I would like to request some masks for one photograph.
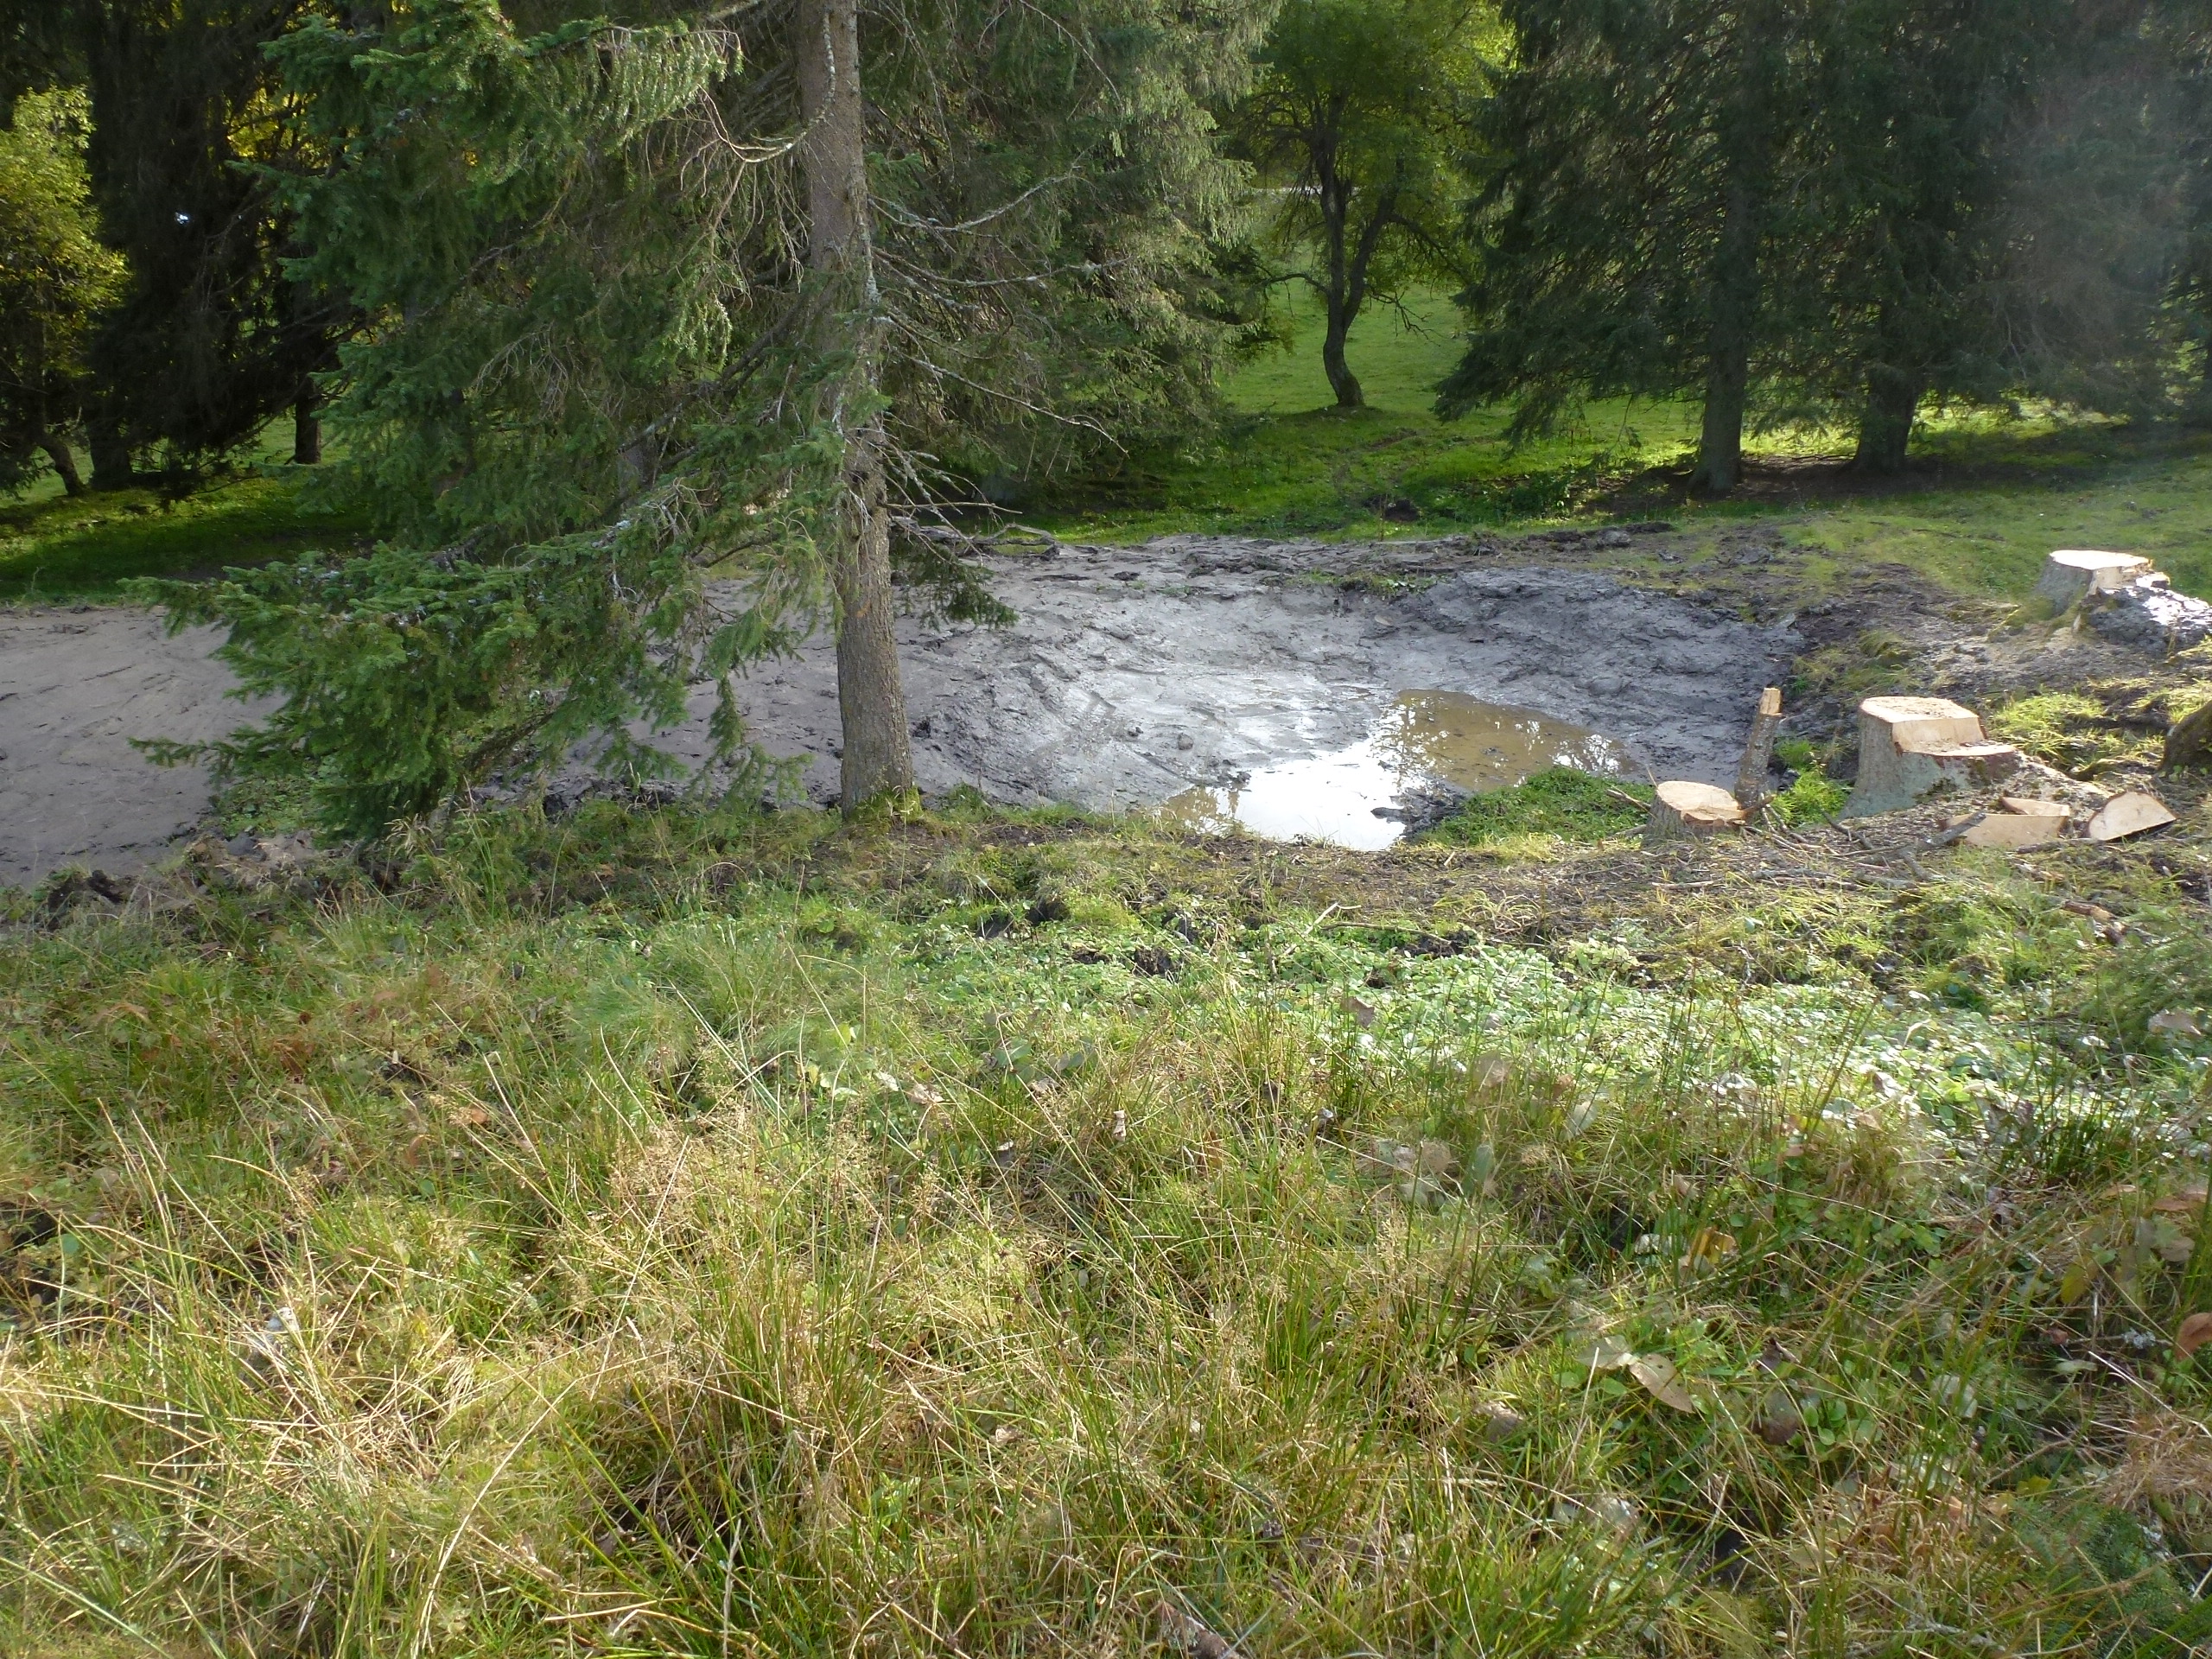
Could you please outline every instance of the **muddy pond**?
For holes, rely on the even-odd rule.
[[[1358,849],[1377,849],[1396,840],[1418,817],[1424,796],[1507,788],[1549,768],[1565,766],[1599,774],[1618,774],[1632,769],[1624,747],[1605,736],[1543,715],[1449,691],[1416,690],[1398,693],[1369,734],[1343,749],[1266,766],[1237,785],[1192,786],[1169,798],[1159,810],[1166,821],[1203,833],[1224,831],[1233,824],[1272,840],[1313,839]]]
[[[995,558],[992,585],[1019,618],[1007,629],[900,624],[918,783],[932,797],[967,785],[1003,804],[1168,810],[1192,825],[1384,846],[1439,785],[1493,788],[1561,761],[1600,772],[1726,781],[1760,685],[1777,683],[1798,648],[1797,637],[1590,572],[1478,557],[1439,543],[1321,544],[1195,537]],[[126,871],[155,858],[207,810],[207,779],[148,766],[132,739],[212,737],[245,717],[205,632],[168,639],[144,612],[108,608],[0,613],[0,882],[29,882],[67,862]],[[815,799],[835,799],[839,733],[832,645],[818,637],[792,658],[762,664],[744,684],[751,733]],[[688,721],[658,741],[687,763],[705,758],[712,687],[698,688]],[[590,779],[572,766],[555,790],[573,798]]]

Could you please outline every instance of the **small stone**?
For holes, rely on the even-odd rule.
[[[2088,612],[2088,624],[2103,637],[2129,647],[2159,654],[2190,649],[2212,637],[2212,604],[2172,590],[2163,576],[2151,575],[2103,594],[2095,608]]]

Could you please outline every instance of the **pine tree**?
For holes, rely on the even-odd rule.
[[[630,26],[575,20],[526,37],[492,0],[416,0],[388,22],[308,21],[276,50],[334,165],[293,188],[309,276],[360,303],[372,325],[344,350],[328,419],[346,442],[328,485],[379,513],[386,539],[373,554],[164,590],[175,615],[228,621],[230,657],[247,684],[288,698],[267,725],[221,749],[232,765],[308,774],[329,823],[363,834],[429,809],[491,772],[548,766],[587,737],[604,739],[607,765],[665,766],[628,728],[676,721],[693,679],[721,679],[717,734],[729,760],[742,753],[730,674],[827,613],[838,623],[849,804],[910,777],[888,618],[894,560],[917,602],[960,616],[994,613],[940,507],[988,467],[1042,474],[1203,412],[1229,329],[1207,315],[1212,245],[1239,211],[1238,174],[1216,154],[1206,104],[1235,93],[1258,19],[1237,0],[1196,10],[1152,0],[1073,0],[1013,10],[950,0],[857,20],[848,0],[801,0]],[[710,568],[745,595],[727,614],[706,602]]]
[[[1516,402],[1513,431],[1522,436],[1548,429],[1587,397],[1703,395],[1704,417],[1694,482],[1723,492],[1738,481],[1753,362],[1774,335],[1773,251],[1802,232],[1788,185],[1805,115],[1799,96],[1807,11],[1805,0],[1660,0],[1629,6],[1605,0],[1509,0],[1502,10],[1515,40],[1511,61],[1482,121],[1484,153],[1494,158],[1476,210],[1480,273],[1461,298],[1472,322],[1466,355],[1442,389],[1439,409],[1448,415],[1503,398]]]
[[[84,160],[86,108],[80,93],[50,92],[17,99],[10,127],[0,130],[0,489],[16,489],[30,480],[41,455],[73,496],[85,492],[73,450],[91,385],[85,352],[94,317],[122,288],[123,262],[99,241],[90,213]]]
[[[1460,164],[1468,148],[1489,15],[1469,0],[1288,0],[1278,13],[1260,55],[1255,85],[1231,119],[1240,147],[1274,188],[1274,241],[1323,304],[1323,365],[1339,407],[1359,408],[1364,396],[1344,357],[1348,332],[1370,300],[1395,302],[1410,281],[1464,278],[1465,264],[1459,219],[1467,185]]]
[[[277,207],[274,175],[316,166],[264,48],[308,14],[317,0],[0,0],[0,30],[14,35],[26,64],[10,78],[34,84],[39,72],[82,76],[91,105],[90,174],[104,238],[129,260],[129,285],[103,316],[90,350],[99,391],[90,420],[96,482],[106,487],[130,482],[137,454],[157,448],[168,469],[186,475],[251,439],[272,415],[289,409],[302,418],[296,447],[302,460],[316,452],[312,374],[331,365],[330,337],[346,321],[343,307],[288,275],[289,225]]]

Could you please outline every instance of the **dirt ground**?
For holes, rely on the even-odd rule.
[[[1069,801],[1101,810],[1155,804],[1194,786],[1234,787],[1261,769],[1356,744],[1406,690],[1446,691],[1535,711],[1615,739],[1639,772],[1727,782],[1759,686],[1792,684],[1794,730],[1848,738],[1853,651],[1878,637],[1891,654],[1885,672],[1973,702],[2042,684],[2145,671],[2144,660],[2088,638],[2002,627],[2003,607],[1949,596],[1904,567],[1874,566],[1839,584],[1812,578],[1813,559],[1767,524],[1694,535],[1658,524],[1375,543],[1290,543],[1189,536],[1128,548],[1071,546],[995,557],[993,587],[1020,618],[1006,630],[901,625],[918,782],[932,796],[966,784],[1008,804]],[[88,609],[0,611],[0,883],[31,883],[70,863],[124,872],[143,866],[204,819],[210,795],[204,772],[150,766],[131,739],[216,737],[257,712],[232,702],[210,630],[170,638],[143,611]],[[834,796],[838,737],[832,650],[820,639],[752,676],[744,701],[752,734],[771,753],[798,759],[807,794]],[[704,756],[711,689],[701,688],[690,721],[658,741],[687,762]],[[591,785],[588,771],[573,766],[555,786],[570,796]]]
[[[209,779],[201,768],[156,768],[133,747],[131,739],[162,737],[194,742],[221,736],[261,710],[227,697],[234,681],[208,654],[220,640],[217,630],[197,628],[170,639],[153,614],[123,607],[0,609],[0,884],[29,884],[58,867],[79,863],[123,873],[159,857],[175,836],[197,822],[208,807]]]

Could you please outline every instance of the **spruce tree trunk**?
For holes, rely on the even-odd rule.
[[[1739,175],[1730,181],[1726,193],[1723,226],[1710,277],[1707,373],[1700,449],[1690,486],[1716,495],[1732,492],[1741,479],[1743,430],[1747,397],[1749,355],[1758,296],[1758,213],[1754,194]]]
[[[73,498],[86,494],[86,487],[76,465],[73,454],[67,440],[46,430],[41,430],[36,440],[39,448],[45,453],[62,483],[66,495]]]
[[[810,266],[825,280],[831,327],[845,328],[853,365],[836,390],[831,416],[844,436],[844,499],[831,558],[831,577],[838,604],[837,665],[842,737],[840,803],[849,814],[871,798],[913,786],[910,741],[893,625],[883,426],[879,414],[845,419],[844,410],[874,401],[879,362],[857,22],[857,0],[799,0],[795,54],[805,136],[800,149],[811,217]]]
[[[292,461],[294,465],[317,465],[321,460],[321,438],[319,417],[320,395],[311,382],[302,388],[294,404],[295,442]]]
[[[1904,471],[1908,445],[1924,387],[1923,379],[1910,372],[1884,364],[1871,365],[1866,373],[1866,395],[1859,425],[1853,466],[1868,473],[1889,476]]]
[[[130,488],[135,481],[130,446],[114,421],[96,417],[87,424],[86,436],[92,472],[91,486],[94,491],[112,491]]]

